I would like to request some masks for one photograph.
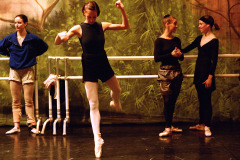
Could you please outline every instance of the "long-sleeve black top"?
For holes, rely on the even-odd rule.
[[[211,40],[202,46],[200,44],[202,38],[202,34],[201,36],[198,36],[190,45],[183,49],[182,48],[182,53],[184,53],[188,52],[197,47],[198,47],[198,57],[196,61],[195,71],[194,76],[194,81],[195,85],[196,83],[201,84],[206,81],[209,75],[210,74],[214,76],[214,75],[216,68],[218,57],[219,42],[218,39],[215,38]],[[215,88],[215,84],[214,77],[213,78],[212,88]]]
[[[173,57],[171,53],[175,48],[176,46],[179,49],[181,49],[181,42],[179,38],[175,37],[172,39],[157,38],[155,42],[154,54],[154,58],[155,62],[159,62],[160,61],[162,62],[161,66],[168,65],[172,65],[180,67],[179,61],[177,60],[181,60],[181,62],[184,58],[183,54],[181,57]]]

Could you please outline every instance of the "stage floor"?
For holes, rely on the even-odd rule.
[[[224,123],[213,124],[212,129],[213,137],[205,137],[203,132],[193,131],[188,130],[190,123],[181,123],[174,126],[183,128],[183,134],[173,134],[172,137],[164,138],[159,138],[158,133],[164,129],[164,124],[143,124],[109,125],[101,125],[102,136],[105,142],[103,149],[102,160],[160,160],[164,159],[169,160],[235,160],[240,159],[240,124]],[[29,134],[26,127],[21,127],[21,133],[10,135],[5,135],[5,132],[12,128],[8,126],[0,127],[0,159],[3,160],[95,160],[94,151],[94,146],[91,126],[71,127],[67,128],[67,136],[62,136],[62,131],[60,127],[58,130],[58,135],[54,136],[53,137],[51,128],[47,128],[45,135],[37,135]]]

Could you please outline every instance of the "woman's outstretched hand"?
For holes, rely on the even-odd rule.
[[[182,53],[181,50],[176,47],[175,48],[172,52],[173,53],[171,53],[173,57],[181,57]]]
[[[120,0],[118,0],[115,4],[116,7],[120,9],[124,9],[124,6]]]

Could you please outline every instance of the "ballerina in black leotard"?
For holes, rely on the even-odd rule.
[[[211,93],[216,89],[214,73],[216,68],[217,63],[218,55],[219,42],[215,35],[212,32],[212,28],[214,24],[216,30],[220,30],[219,29],[218,25],[214,23],[214,19],[210,16],[206,15],[206,16],[201,17],[199,21],[199,28],[202,33],[204,33],[204,35],[199,36],[188,46],[184,49],[181,51],[184,53],[188,52],[193,49],[197,47],[198,47],[198,57],[196,63],[194,77],[194,83],[198,94],[199,104],[199,113],[200,119],[199,123],[195,126],[191,126],[190,129],[195,130],[201,130],[205,131],[205,135],[207,136],[211,136],[212,134],[210,130],[210,125],[212,116]]]
[[[90,115],[93,132],[94,136],[95,148],[95,157],[101,157],[102,151],[102,146],[104,142],[102,138],[101,139],[100,124],[99,102],[98,95],[98,79],[105,83],[110,87],[112,100],[109,105],[119,111],[122,109],[120,102],[120,97],[121,89],[118,81],[108,61],[106,53],[104,49],[104,45],[105,41],[104,36],[104,31],[109,30],[119,30],[128,29],[129,25],[127,17],[124,9],[124,5],[118,0],[115,4],[117,8],[119,8],[122,14],[122,24],[112,24],[107,22],[97,23],[95,19],[99,16],[100,12],[99,8],[96,2],[92,1],[85,3],[82,10],[83,14],[86,18],[86,19],[82,24],[74,26],[67,32],[62,32],[58,34],[55,40],[55,44],[57,45],[68,40],[73,36],[76,35],[79,37],[83,50],[82,58],[83,74],[83,79],[85,86],[87,97],[89,101],[90,107]]]

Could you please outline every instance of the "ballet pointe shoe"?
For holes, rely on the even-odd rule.
[[[20,132],[20,128],[17,128],[15,127],[5,133],[7,135],[18,133]]]
[[[104,141],[101,137],[101,136],[96,140],[95,141],[95,147],[94,152],[95,150],[95,156],[96,158],[100,158],[102,154],[102,146],[104,143]]]
[[[212,134],[210,130],[210,127],[205,126],[205,135],[206,137],[210,137]]]
[[[173,132],[178,133],[182,133],[182,129],[171,126],[172,133]]]
[[[160,138],[161,137],[165,137],[173,135],[172,134],[171,128],[165,128],[165,130],[163,132],[159,133]]]
[[[29,133],[35,134],[39,134],[37,132],[36,125],[34,125],[30,123],[27,124],[28,126]]]
[[[190,126],[189,129],[191,130],[204,131],[205,129],[205,125],[203,124],[198,124],[194,126]]]

